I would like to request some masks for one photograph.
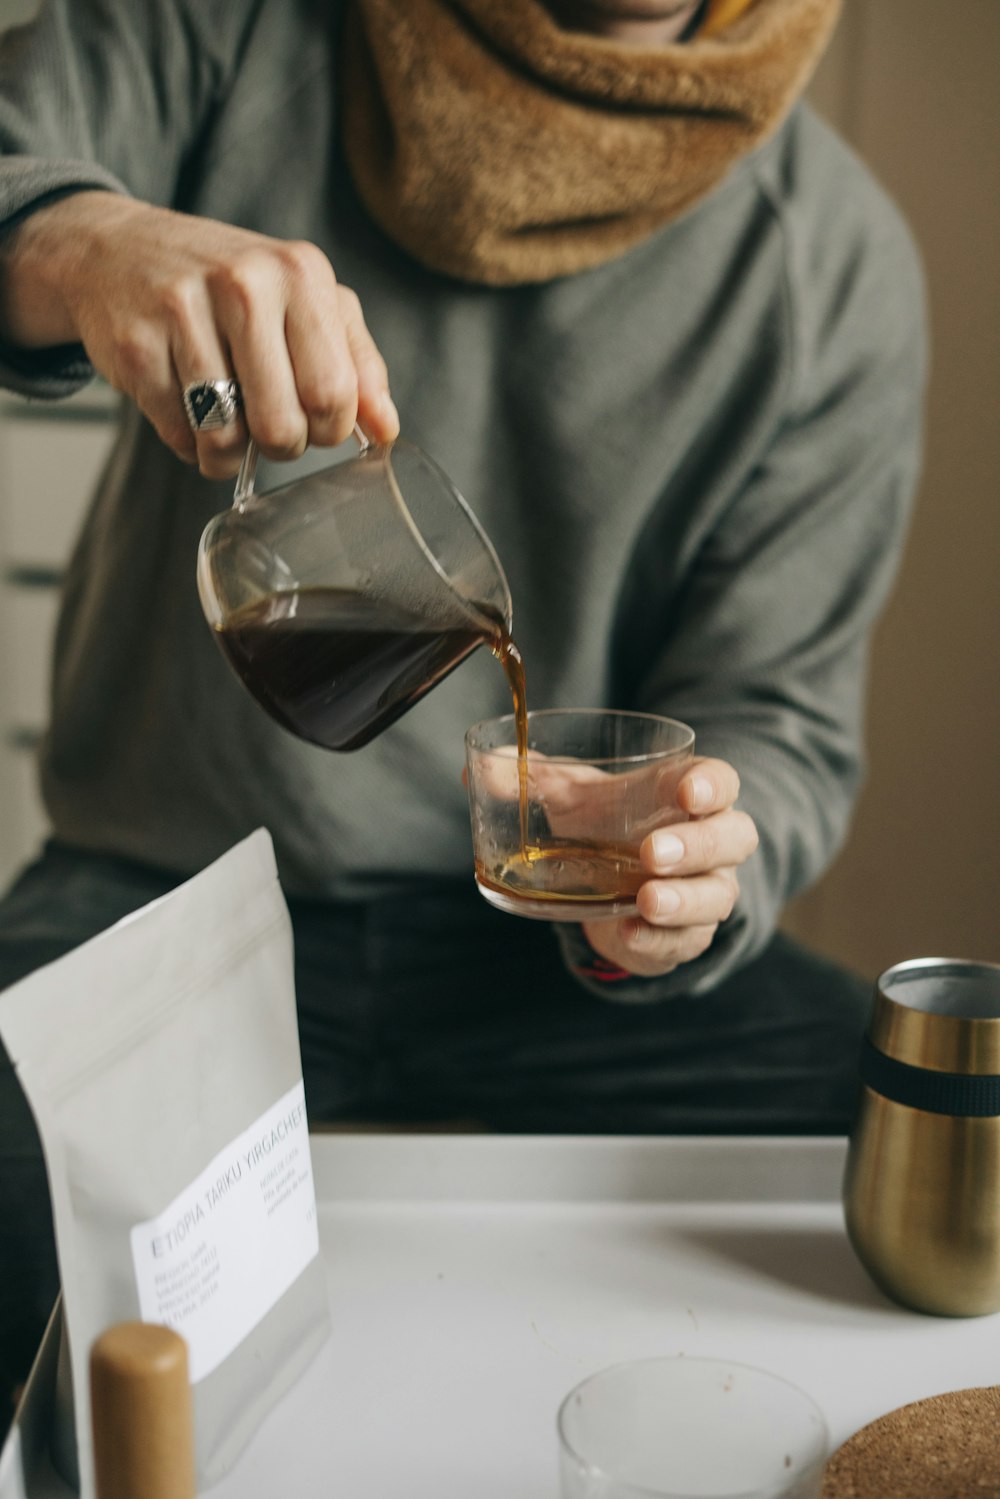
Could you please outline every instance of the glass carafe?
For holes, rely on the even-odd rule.
[[[494,645],[511,623],[511,594],[495,550],[464,499],[439,467],[421,449],[406,441],[375,447],[356,429],[359,454],[262,496],[253,490],[257,453],[251,442],[237,483],[233,506],[208,524],[200,542],[197,576],[202,607],[226,659],[255,699],[285,728],[311,742],[339,752],[360,748],[387,727],[481,644]]]

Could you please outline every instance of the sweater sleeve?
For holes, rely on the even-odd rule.
[[[675,609],[667,637],[640,682],[633,706],[683,719],[696,729],[696,753],[729,760],[742,778],[739,805],[755,819],[761,847],[739,871],[740,897],[705,955],[659,979],[624,978],[596,960],[577,927],[559,932],[566,960],[585,986],[607,997],[635,1002],[709,991],[768,944],[785,902],[819,877],[842,844],[864,773],[863,736],[867,665],[871,635],[898,571],[919,468],[926,359],[925,298],[920,264],[908,231],[886,200],[873,192],[870,218],[850,244],[791,245],[789,287],[794,353],[785,410],[772,440],[707,538]]]
[[[153,203],[176,206],[185,173],[232,74],[256,0],[208,0],[190,11],[185,0],[45,0],[36,21],[0,33],[0,235],[11,230],[30,213],[68,193],[96,189],[129,194]],[[0,347],[0,385],[33,396],[61,397],[80,387],[94,374],[81,346],[31,352]]]

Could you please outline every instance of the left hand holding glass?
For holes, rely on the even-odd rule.
[[[757,848],[760,839],[751,816],[735,807],[740,787],[738,773],[729,763],[716,759],[702,758],[693,760],[676,789],[677,802],[691,819],[653,831],[642,841],[639,858],[650,876],[639,888],[635,900],[640,914],[613,921],[583,923],[583,931],[595,953],[636,976],[653,977],[663,975],[701,955],[710,946],[718,927],[731,914],[739,893],[737,870]]]

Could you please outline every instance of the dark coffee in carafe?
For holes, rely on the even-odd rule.
[[[274,593],[237,610],[216,627],[216,637],[228,661],[256,700],[284,727],[307,741],[335,751],[353,751],[370,742],[482,644],[487,644],[502,663],[510,681],[516,709],[524,715],[523,665],[503,620],[487,605],[462,628],[434,628],[426,621],[358,593],[319,587]]]
[[[433,687],[481,643],[492,643],[498,627],[512,617],[509,589],[495,550],[461,495],[429,456],[403,438],[388,446],[370,447],[358,428],[359,453],[262,495],[253,491],[257,447],[250,441],[231,507],[207,523],[198,550],[197,582],[202,609],[227,659],[252,694],[286,729],[326,749],[353,750],[365,745]]]

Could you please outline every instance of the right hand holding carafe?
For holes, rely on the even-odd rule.
[[[314,244],[273,238],[220,222],[190,216],[103,191],[84,191],[41,208],[15,228],[4,247],[0,330],[5,342],[28,350],[80,342],[98,373],[142,410],[166,445],[209,478],[222,479],[236,475],[250,432],[264,456],[277,461],[298,457],[307,446],[334,447],[348,438],[357,421],[374,442],[391,442],[399,433],[399,420],[390,397],[385,363],[367,328],[356,293],[339,284],[328,259]],[[192,382],[238,380],[244,409],[223,426],[193,431],[181,395]]]

